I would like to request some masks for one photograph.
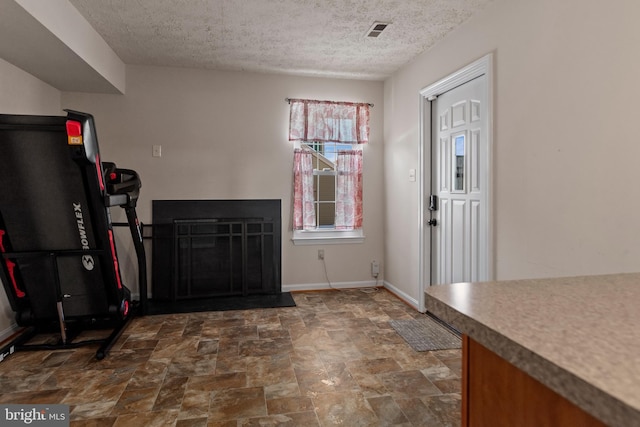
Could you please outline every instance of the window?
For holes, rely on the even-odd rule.
[[[346,152],[354,150],[353,144],[336,143],[330,142],[325,143],[321,142],[302,144],[305,148],[312,150],[313,182],[313,195],[316,220],[316,228],[321,229],[336,229],[336,187],[338,152],[342,156]]]
[[[294,243],[299,244],[325,243],[336,243],[340,240],[362,241],[362,144],[368,141],[369,129],[368,125],[369,111],[369,104],[340,103],[325,101],[291,100],[290,140],[295,142],[294,159],[294,210],[293,215]]]

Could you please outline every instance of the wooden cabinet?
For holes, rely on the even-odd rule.
[[[493,352],[467,336],[463,336],[462,427],[546,427],[581,426],[579,427],[600,427],[606,425],[595,418]]]

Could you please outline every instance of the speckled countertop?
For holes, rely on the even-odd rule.
[[[447,322],[596,417],[611,426],[640,426],[640,273],[597,276],[452,284],[432,286],[426,290],[426,309]]]

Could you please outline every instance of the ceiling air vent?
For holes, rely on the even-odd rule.
[[[388,23],[378,22],[376,20],[367,32],[366,36],[369,37],[378,37],[385,29],[389,24]]]

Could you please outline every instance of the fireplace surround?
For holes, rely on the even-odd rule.
[[[153,231],[152,282],[153,300],[172,301],[224,297],[247,297],[255,295],[281,294],[281,201],[276,199],[259,199],[255,200],[156,200],[152,201]]]

